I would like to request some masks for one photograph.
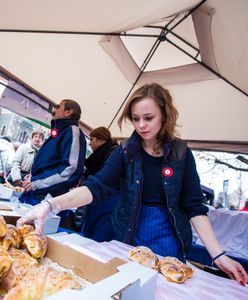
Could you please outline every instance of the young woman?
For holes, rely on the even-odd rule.
[[[31,221],[35,222],[37,233],[42,231],[44,222],[50,211],[56,212],[73,207],[84,205],[93,202],[99,202],[107,196],[112,188],[121,183],[121,200],[116,210],[113,221],[116,238],[121,241],[135,245],[142,245],[150,247],[156,254],[175,256],[184,261],[185,255],[191,244],[192,239],[190,222],[192,223],[217,266],[231,277],[236,279],[240,284],[248,283],[248,276],[240,264],[226,256],[218,243],[207,216],[208,209],[202,204],[203,197],[193,155],[189,148],[177,137],[176,124],[178,113],[173,104],[172,98],[168,90],[157,84],[147,84],[135,91],[127,103],[119,120],[120,128],[124,119],[132,122],[135,130],[131,137],[115,150],[100,171],[93,176],[88,177],[85,185],[70,192],[45,202],[35,207],[23,218],[18,221],[18,226]]]

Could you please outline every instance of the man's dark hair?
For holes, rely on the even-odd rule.
[[[79,105],[76,101],[68,99],[63,99],[65,100],[61,100],[63,101],[65,110],[73,110],[73,112],[71,116],[71,119],[78,120],[80,119],[81,115],[81,109]]]

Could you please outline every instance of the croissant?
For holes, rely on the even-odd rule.
[[[159,260],[157,256],[148,248],[144,246],[138,246],[132,249],[128,252],[128,259],[136,262],[144,266],[149,267],[155,270],[157,270],[157,264]]]
[[[158,261],[158,263],[159,271],[162,273],[167,280],[173,282],[182,283],[193,275],[193,270],[185,264],[181,262],[181,261],[174,257],[166,257]]]
[[[61,290],[66,289],[80,289],[81,285],[74,279],[72,274],[68,272],[59,272],[55,270],[49,269],[46,279],[43,292],[43,297],[46,297]]]
[[[18,230],[19,233],[21,237],[21,246],[24,247],[26,246],[23,244],[24,236],[32,232],[34,232],[35,227],[32,225],[28,224],[24,224],[24,225],[19,227]]]
[[[34,228],[35,229],[33,225],[29,224],[25,224],[21,226],[18,228],[18,231],[22,237],[31,232],[34,232]]]
[[[1,280],[6,277],[11,267],[13,262],[12,261],[11,257],[8,255],[7,251],[6,251],[2,248],[0,248],[0,280]]]
[[[57,271],[45,266],[38,266],[38,267],[31,269],[14,288],[12,288],[4,298],[4,300],[27,300],[25,299],[34,300],[39,300],[44,298],[63,289],[67,288],[78,289],[83,288],[73,277],[69,272],[61,272]]]
[[[8,254],[12,259],[15,262],[19,262],[24,265],[28,265],[33,266],[31,265],[36,265],[38,264],[37,260],[31,257],[28,253],[23,251],[19,249],[11,248],[10,250],[9,248]]]
[[[12,246],[19,249],[21,241],[21,237],[17,229],[14,225],[10,224],[7,224],[7,232],[3,240],[3,247],[6,251],[7,250]]]
[[[31,256],[37,259],[42,257],[45,255],[47,248],[47,241],[45,236],[43,236],[30,232],[32,233],[26,234],[23,238],[23,243]]]
[[[11,248],[8,252],[8,253],[11,258],[13,262],[12,268],[11,268],[10,272],[12,276],[14,279],[14,284],[22,279],[26,274],[30,273],[30,270],[34,267],[38,265],[38,264],[37,260],[33,258],[26,252],[19,250],[20,249]]]
[[[4,220],[3,216],[0,215],[0,237],[4,237],[6,235],[7,231],[7,225],[5,219]]]

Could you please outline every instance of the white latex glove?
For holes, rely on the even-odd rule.
[[[38,234],[42,234],[43,232],[44,224],[47,219],[52,216],[50,206],[48,202],[43,202],[39,204],[34,206],[22,217],[17,221],[17,228],[25,224],[30,223],[34,223],[35,227],[35,232]]]

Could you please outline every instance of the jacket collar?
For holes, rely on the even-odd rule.
[[[55,128],[59,130],[60,131],[61,131],[70,126],[74,125],[78,126],[78,121],[73,119],[56,119],[51,121],[51,128]]]
[[[141,157],[142,140],[141,138],[136,131],[134,131],[131,136],[128,140],[126,145],[126,149],[130,156],[134,158],[135,159],[137,159]],[[170,152],[172,144],[172,141],[167,141],[169,142],[165,142],[163,146],[164,154],[164,155],[165,160],[168,156]]]

